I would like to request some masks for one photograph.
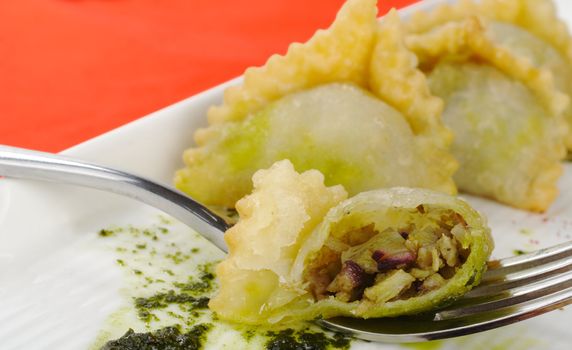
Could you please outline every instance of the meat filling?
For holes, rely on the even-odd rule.
[[[399,299],[405,299],[440,288],[454,275],[456,270],[462,265],[469,253],[466,241],[468,233],[466,224],[459,215],[451,211],[433,212],[428,208],[419,206],[415,215],[427,218],[404,227],[389,227],[378,231],[375,225],[371,223],[362,226],[362,239],[360,239],[360,229],[353,228],[346,233],[331,238],[331,242],[320,253],[305,275],[310,289],[316,300],[333,296],[341,301],[348,302],[362,299],[376,303]]]

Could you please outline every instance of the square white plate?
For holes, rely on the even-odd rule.
[[[96,242],[98,229],[115,225],[146,225],[158,212],[146,206],[111,194],[68,186],[5,179],[0,181],[0,349],[86,349],[92,344],[107,317],[125,303],[118,291],[122,285],[122,274],[111,254]],[[204,126],[206,109],[221,100],[223,90],[235,80],[195,96],[63,152],[68,155],[136,173],[167,183],[171,182],[174,171],[182,166],[180,159],[182,151],[192,143],[192,134],[197,127]],[[541,215],[520,211],[482,199],[465,196],[472,205],[487,215],[496,241],[494,257],[498,258],[512,255],[515,249],[532,250],[569,240],[572,235],[572,165],[567,163],[565,174],[560,182],[561,194],[548,213]],[[572,344],[572,333],[568,330],[572,320],[572,308],[558,311],[511,326],[481,334],[438,343],[430,348],[510,348],[569,349]],[[572,24],[572,3],[560,0],[558,4],[561,16]],[[354,348],[402,348],[394,345],[368,344],[356,342]],[[428,7],[443,1],[425,1],[402,12]],[[232,340],[221,338],[221,343],[232,344]]]

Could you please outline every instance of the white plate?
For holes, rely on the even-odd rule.
[[[157,220],[157,212],[149,207],[111,194],[76,187],[4,179],[0,183],[0,349],[86,349],[92,344],[108,317],[126,302],[119,291],[124,284],[124,275],[115,262],[114,255],[103,246],[95,233],[102,228],[117,225],[148,225]],[[205,113],[208,106],[220,101],[224,89],[231,81],[63,152],[68,155],[141,174],[170,184],[174,170],[182,166],[180,159],[181,152],[191,144],[193,130],[205,124]],[[572,165],[567,164],[565,174],[560,182],[561,194],[548,213],[541,215],[516,210],[482,199],[466,197],[472,204],[487,215],[496,241],[494,257],[512,256],[514,249],[533,250],[570,239],[572,234]],[[564,311],[558,311],[511,326],[481,334],[433,344],[431,348],[453,349],[510,348],[569,349],[572,339],[569,327],[572,322],[572,307]],[[572,24],[572,2],[557,1],[562,17]],[[222,336],[216,341],[208,341],[215,349],[225,344],[235,349],[233,337]],[[356,342],[354,348],[401,348],[398,346],[360,343]],[[430,7],[435,1],[409,7],[405,12],[421,7]]]

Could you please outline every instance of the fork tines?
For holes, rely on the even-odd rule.
[[[481,284],[455,303],[435,314],[435,320],[447,320],[470,317],[477,323],[490,324],[492,328],[498,326],[498,323],[508,324],[565,306],[572,302],[572,241],[549,248],[519,256],[504,259],[495,264],[491,269],[484,274]]]

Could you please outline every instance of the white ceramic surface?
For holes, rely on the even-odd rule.
[[[122,275],[109,252],[102,248],[93,232],[111,225],[146,225],[158,212],[141,204],[111,194],[75,187],[5,179],[0,181],[0,349],[85,349],[93,342],[107,317],[121,306],[122,299],[118,291],[122,285]],[[231,81],[65,151],[68,155],[138,173],[167,183],[171,182],[174,170],[182,166],[180,159],[182,151],[191,144],[193,130],[205,124],[205,112],[208,106],[221,100],[222,92]],[[487,214],[496,242],[494,257],[509,256],[516,249],[531,250],[568,240],[572,235],[572,165],[567,163],[565,174],[560,183],[561,195],[548,213],[541,215],[516,210],[482,199],[465,197],[478,209]],[[572,336],[568,326],[572,323],[572,307],[504,328],[439,344],[442,349],[520,348],[567,349],[572,348]],[[572,24],[572,1],[557,1],[562,17]],[[397,346],[355,343],[355,348],[401,348]],[[431,6],[434,1],[407,8],[404,14],[416,8]]]

